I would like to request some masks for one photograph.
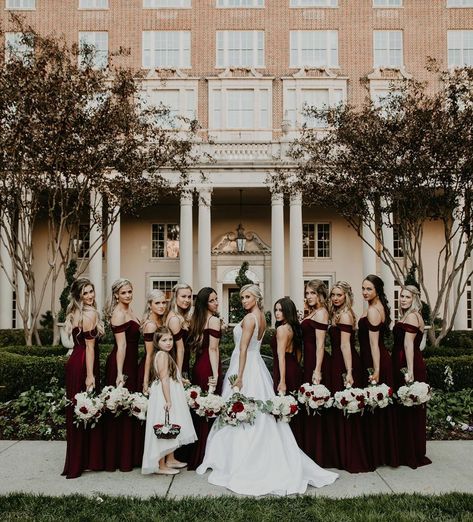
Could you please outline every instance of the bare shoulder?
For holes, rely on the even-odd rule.
[[[339,324],[341,324],[353,326],[354,321],[353,318],[352,314],[351,314],[348,312],[343,312],[340,316]]]
[[[415,326],[421,329],[423,329],[424,325],[424,322],[419,312],[415,311],[411,311],[407,316],[404,321],[404,323],[410,325]]]
[[[279,340],[286,340],[290,337],[292,333],[292,329],[289,325],[285,324],[281,324],[276,330],[276,338]]]
[[[157,330],[157,326],[155,322],[153,321],[148,320],[144,325],[143,329],[143,333],[153,333]]]
[[[82,322],[82,326],[84,331],[88,331],[92,330],[96,327],[98,318],[98,313],[94,310],[87,310],[83,312]]]
[[[213,329],[214,330],[220,331],[221,327],[221,321],[219,317],[213,316],[209,318],[209,328]]]
[[[167,325],[173,333],[178,333],[181,328],[181,323],[179,319],[176,315],[173,315],[169,317],[168,316]]]
[[[380,310],[375,306],[369,306],[367,312],[367,316],[368,320],[371,324],[375,326],[380,324],[382,322],[382,318]]]
[[[313,316],[313,319],[318,322],[328,324],[329,317],[328,312],[326,308],[319,308],[315,313]]]
[[[125,323],[126,323],[127,319],[126,315],[123,311],[119,309],[115,309],[112,314],[111,319],[111,324],[114,326],[119,326]]]
[[[254,329],[255,331],[256,323],[257,319],[255,315],[251,313],[248,313],[244,318],[242,322],[242,328],[253,333]]]

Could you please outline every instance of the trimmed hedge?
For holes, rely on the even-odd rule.
[[[20,329],[0,329],[0,347],[9,346],[24,346],[25,344],[24,332]],[[51,345],[53,338],[53,331],[50,329],[39,329],[39,334],[41,341],[43,345]]]
[[[451,331],[441,342],[441,346],[452,348],[465,348],[473,351],[473,331],[465,330],[459,330],[457,331]]]
[[[63,356],[67,354],[68,349],[61,346],[33,346],[29,347],[24,345],[20,345],[18,346],[10,346],[0,347],[0,352],[13,353],[20,355],[41,357],[54,356]]]
[[[465,355],[458,357],[433,357],[426,359],[426,363],[429,383],[433,388],[447,390],[445,383],[445,367],[448,365],[452,369],[453,383],[452,391],[458,391],[467,388],[473,388],[473,355]]]

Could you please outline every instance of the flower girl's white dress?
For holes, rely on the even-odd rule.
[[[155,434],[153,428],[154,424],[164,424],[165,418],[164,406],[165,402],[162,384],[159,380],[155,380],[150,387],[146,424],[144,450],[142,464],[142,474],[148,474],[155,473],[159,467],[159,459],[173,451],[182,445],[188,444],[193,442],[197,439],[182,383],[179,376],[177,381],[169,378],[170,387],[171,407],[169,414],[169,422],[172,424],[178,424],[182,427],[177,438],[171,439],[158,439]]]
[[[204,474],[208,468],[213,469],[208,478],[210,483],[225,487],[237,493],[249,495],[277,494],[282,495],[305,492],[308,484],[316,487],[320,487],[333,483],[339,475],[321,468],[300,450],[288,424],[276,421],[272,415],[258,413],[254,425],[244,424],[236,427],[226,426],[219,428],[214,424],[208,437],[204,460],[196,470],[198,474]],[[261,340],[258,340],[258,323],[253,313],[257,325],[249,344],[241,392],[248,397],[263,400],[268,400],[275,396],[271,375],[265,365],[260,353]],[[242,334],[241,322],[234,329],[235,346],[224,382],[222,396],[226,399],[233,393],[227,377],[238,373],[240,351],[239,347]]]

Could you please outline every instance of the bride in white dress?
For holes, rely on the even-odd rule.
[[[333,483],[339,474],[321,468],[300,450],[288,424],[276,421],[272,415],[259,413],[253,425],[227,426],[218,429],[215,422],[208,437],[204,460],[196,470],[198,474],[204,474],[209,468],[213,469],[207,480],[214,485],[223,486],[237,493],[256,496],[267,494],[287,495],[305,492],[308,484],[316,487],[320,487]],[[240,294],[243,307],[248,312],[243,321],[234,328],[234,336],[235,346],[224,382],[222,396],[226,399],[232,395],[232,387],[228,380],[228,376],[237,374],[239,379],[234,383],[245,396],[266,401],[275,396],[271,375],[265,365],[260,353],[260,348],[265,326],[261,291],[257,285],[246,285],[241,289]]]

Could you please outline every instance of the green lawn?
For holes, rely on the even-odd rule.
[[[251,521],[309,522],[321,520],[325,522],[339,522],[352,521],[367,522],[390,521],[396,522],[411,521],[473,521],[473,495],[453,493],[439,496],[405,495],[380,495],[341,500],[308,497],[268,498],[257,500],[249,498],[222,497],[214,498],[187,498],[180,500],[168,500],[158,497],[147,500],[140,500],[128,498],[106,497],[95,499],[81,496],[51,497],[16,494],[0,497],[0,518],[1,522],[12,521],[121,521],[173,521],[180,522],[203,521],[221,522],[240,521],[244,522]]]

